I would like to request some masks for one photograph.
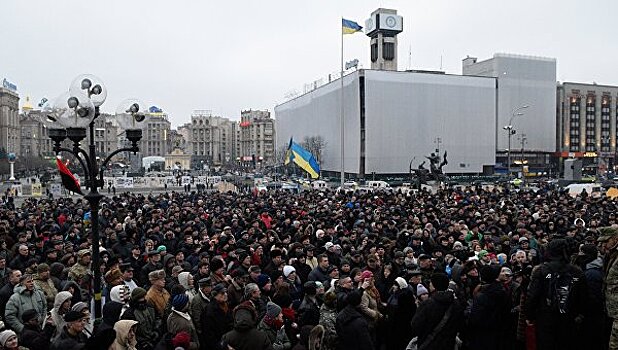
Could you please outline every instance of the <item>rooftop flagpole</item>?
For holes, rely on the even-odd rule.
[[[344,95],[343,91],[344,87],[343,81],[344,69],[344,56],[343,58],[344,50],[344,45],[343,16],[342,18],[341,41],[341,58],[340,95],[340,140],[341,144],[340,148],[341,158],[341,163],[340,186],[342,187],[344,186],[345,178],[345,163],[344,159],[345,155],[345,134],[344,129],[345,125],[344,118]]]

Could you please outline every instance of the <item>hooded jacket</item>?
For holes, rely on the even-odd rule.
[[[196,294],[196,290],[192,287],[189,286],[188,282],[190,274],[190,272],[188,272],[184,271],[179,274],[178,277],[179,284],[184,287],[186,292],[185,293],[189,298],[189,299],[191,303]]]
[[[29,309],[34,309],[37,313],[40,320],[45,318],[47,311],[47,303],[44,293],[35,287],[30,293],[23,285],[19,284],[14,287],[14,294],[10,297],[5,309],[5,321],[9,327],[19,334],[22,330],[24,326],[21,320],[23,312]]]
[[[114,342],[112,345],[112,350],[136,350],[136,346],[137,342],[135,337],[129,340],[128,338],[128,334],[131,328],[132,327],[137,324],[137,321],[131,320],[121,320],[116,322],[113,328],[116,332],[116,337]]]
[[[254,309],[250,306],[241,303],[234,311],[234,329],[231,331],[223,335],[222,340],[236,350],[269,350],[273,349],[271,343],[266,335],[256,329],[256,321],[257,315]]]
[[[63,315],[60,314],[60,308],[64,302],[72,299],[72,294],[66,291],[62,291],[57,294],[54,301],[54,306],[50,313],[48,319],[52,318],[51,319],[55,328],[52,334],[52,340],[56,338],[62,331],[66,323],[63,318]],[[47,325],[47,318],[44,323]],[[44,328],[47,329],[47,327]]]

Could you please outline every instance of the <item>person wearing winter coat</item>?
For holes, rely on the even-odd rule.
[[[256,328],[257,318],[257,313],[250,302],[247,301],[242,303],[235,308],[233,312],[234,322],[234,329],[222,336],[222,343],[236,350],[272,350],[273,348],[271,343],[267,336]]]
[[[184,287],[186,292],[185,292],[189,298],[189,302],[192,302],[194,297],[196,296],[196,290],[194,287],[194,278],[191,274],[190,272],[183,272],[179,273],[178,278],[179,284],[183,286]]]
[[[63,318],[65,314],[71,310],[71,301],[72,297],[71,293],[66,291],[62,291],[56,295],[53,308],[44,323],[44,329],[46,333],[51,334],[51,340],[55,339],[62,331],[65,325],[64,319]]]
[[[65,350],[70,349],[79,350],[84,349],[87,341],[87,337],[83,332],[84,326],[84,322],[82,322],[82,315],[75,311],[70,311],[64,315],[64,320],[66,323],[61,334],[50,344],[50,350]]]
[[[321,343],[321,350],[337,350],[337,335],[335,327],[337,316],[337,296],[334,291],[330,291],[324,294],[324,301],[319,311],[320,313],[319,325],[323,327],[323,340]],[[301,331],[301,339],[302,337],[302,329]]]
[[[192,350],[198,350],[200,345],[195,327],[188,312],[189,304],[189,297],[185,294],[177,294],[172,300],[172,311],[167,320],[167,329],[170,334],[176,334],[183,331],[189,334],[191,339],[190,348]]]
[[[146,290],[137,286],[131,293],[131,300],[129,304],[129,308],[124,313],[121,318],[127,320],[133,320],[138,322],[136,330],[136,339],[140,349],[153,349],[161,336],[156,317],[156,312],[152,306],[145,300]]]
[[[577,342],[577,329],[581,326],[583,319],[583,314],[586,303],[587,292],[584,272],[578,267],[569,263],[568,242],[564,239],[554,239],[548,243],[548,261],[534,268],[528,289],[524,313],[528,324],[535,325],[537,349],[551,348],[572,349]],[[569,283],[568,292],[568,302],[565,310],[561,310],[562,306],[558,303],[558,292],[562,293],[563,286],[554,286],[557,288],[551,288],[551,283],[558,284],[564,284]],[[561,276],[566,276],[560,281],[556,280]],[[566,281],[568,275],[570,282]]]
[[[189,312],[199,336],[200,342],[203,342],[202,326],[201,322],[202,316],[210,302],[210,296],[212,289],[211,281],[209,277],[206,277],[198,281],[199,288],[196,295],[190,304],[190,310]]]
[[[115,323],[114,328],[116,335],[115,340],[111,347],[111,350],[137,350],[136,343],[137,345],[136,335],[136,331],[137,321],[131,320],[120,320]]]
[[[55,296],[59,293],[50,277],[50,269],[48,264],[42,263],[37,266],[37,274],[34,278],[35,287],[43,291],[47,301],[47,308],[52,310],[55,300]]]
[[[232,309],[231,311],[227,303],[227,289],[222,283],[215,286],[211,292],[211,300],[202,316],[201,322],[202,326],[202,332],[205,344],[201,344],[203,348],[210,349],[216,349],[221,337],[226,333],[233,329]]]
[[[24,347],[19,345],[19,340],[16,333],[11,330],[5,330],[0,333],[0,345],[3,350],[29,350]]]
[[[23,312],[29,309],[33,309],[37,311],[37,316],[41,321],[46,316],[47,310],[47,304],[45,296],[41,290],[35,288],[32,275],[27,274],[22,276],[19,285],[15,286],[14,290],[14,294],[10,297],[5,310],[5,321],[8,327],[19,333],[21,332],[24,326],[21,321],[23,314]]]
[[[347,306],[341,310],[337,316],[336,325],[335,324],[338,340],[338,350],[347,350],[351,349],[358,350],[373,350],[373,343],[369,331],[368,323],[365,318],[361,313],[359,309],[362,297],[358,291],[352,291],[347,296]]]
[[[586,299],[586,306],[584,309],[584,318],[582,326],[582,334],[586,334],[586,340],[580,345],[595,349],[601,349],[607,344],[609,339],[606,335],[605,328],[608,320],[605,311],[605,298],[603,294],[604,273],[603,268],[603,259],[599,256],[597,247],[593,244],[586,244],[581,247],[577,258],[578,264],[583,270],[586,281],[588,293]]]
[[[268,301],[266,309],[266,314],[257,327],[259,331],[266,335],[272,344],[274,350],[287,350],[291,349],[292,345],[285,331],[282,310],[280,306]]]
[[[28,349],[48,350],[50,341],[42,329],[38,319],[37,312],[33,309],[29,309],[24,312],[22,316],[22,322],[24,327],[19,335],[19,344]]]
[[[392,286],[390,295],[387,302],[387,313],[386,330],[390,333],[386,340],[387,350],[397,350],[404,349],[411,339],[409,335],[411,331],[411,327],[410,323],[416,311],[416,306],[414,293],[412,289],[402,277],[397,277],[393,286]]]
[[[460,302],[456,300],[453,293],[448,290],[449,282],[448,277],[443,273],[434,273],[431,278],[430,289],[433,293],[430,298],[420,304],[411,322],[411,329],[410,338],[418,337],[417,343],[420,348],[433,333],[433,338],[424,346],[428,349],[437,350],[452,350],[456,342],[456,337],[463,323],[463,313],[464,307]],[[450,313],[443,327],[436,332],[437,326],[441,323],[450,308]]]
[[[319,307],[317,299],[317,283],[313,281],[309,281],[304,284],[303,288],[305,293],[303,300],[298,309],[298,320],[300,326],[309,325],[316,326],[319,322],[320,313],[319,311]]]
[[[499,265],[493,265],[489,266],[483,266],[481,270],[481,279],[482,283],[478,292],[474,297],[472,307],[468,318],[469,336],[469,345],[471,349],[485,350],[502,349],[508,347],[510,325],[507,321],[510,315],[511,307],[510,299],[503,285],[498,279],[501,269]]]

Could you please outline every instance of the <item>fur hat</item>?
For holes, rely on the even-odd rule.
[[[149,281],[151,282],[162,279],[165,279],[166,275],[164,270],[157,270],[150,272],[148,275]]]

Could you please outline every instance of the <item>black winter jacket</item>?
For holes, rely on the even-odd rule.
[[[411,322],[412,331],[411,338],[418,336],[418,343],[419,347],[423,344],[425,340],[434,330],[442,320],[449,307],[453,305],[451,314],[445,325],[434,337],[432,342],[428,345],[427,349],[438,350],[451,350],[454,348],[456,336],[460,329],[463,323],[463,306],[459,301],[455,299],[452,292],[446,291],[438,291],[427,300],[420,304]]]
[[[350,349],[359,350],[372,350],[373,346],[369,331],[368,325],[363,315],[360,314],[358,310],[350,305],[348,305],[338,314],[335,327],[339,341],[339,350],[346,350]]]

